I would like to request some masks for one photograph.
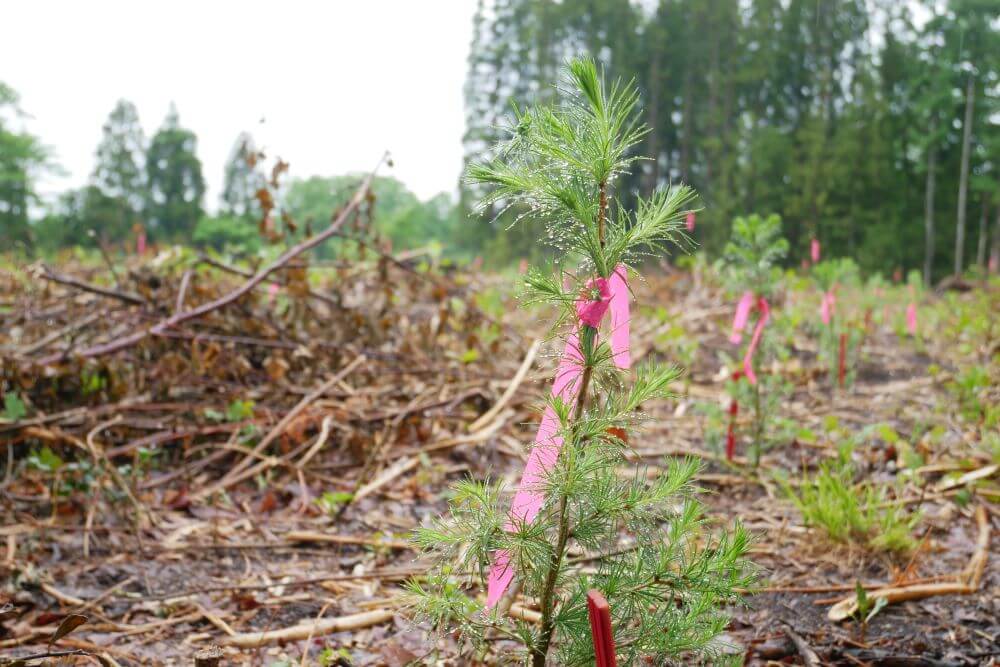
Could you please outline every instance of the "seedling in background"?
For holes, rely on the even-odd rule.
[[[860,639],[861,643],[865,642],[868,623],[887,605],[887,598],[880,596],[873,598],[869,597],[866,590],[859,581],[856,584],[856,596],[857,608],[854,615],[860,625]]]
[[[732,459],[735,453],[735,418],[741,409],[750,413],[751,419],[749,458],[753,466],[757,466],[764,447],[769,416],[775,412],[784,380],[764,370],[779,355],[774,337],[767,335],[765,327],[775,317],[772,304],[781,276],[781,269],[777,265],[788,253],[788,243],[781,235],[781,220],[776,214],[763,218],[757,215],[734,218],[731,239],[724,252],[727,265],[726,282],[731,293],[739,298],[730,341],[734,344],[743,344],[742,364],[735,369],[734,378],[727,386],[731,401],[730,411],[734,418],[727,445],[727,458]],[[752,331],[749,340],[745,340],[745,331]]]
[[[856,285],[859,271],[857,266],[849,257],[832,260],[827,260],[815,265],[812,270],[813,276],[822,294],[817,316],[819,339],[819,361],[828,371],[831,387],[848,388],[854,384],[857,352],[862,338],[861,329],[840,302],[840,290]]]
[[[500,485],[468,480],[455,485],[447,514],[417,532],[415,540],[437,563],[424,579],[408,582],[415,613],[440,631],[454,633],[484,651],[497,636],[516,641],[524,648],[518,657],[536,667],[552,664],[592,667],[595,659],[586,603],[587,590],[600,590],[611,605],[620,664],[631,665],[647,658],[661,662],[682,654],[714,652],[711,642],[729,623],[722,606],[739,600],[736,588],[750,584],[746,554],[748,538],[742,527],[714,539],[703,532],[701,506],[695,502],[690,482],[698,467],[693,461],[671,461],[663,474],[650,482],[641,472],[623,478],[615,470],[626,465],[626,444],[613,429],[633,430],[640,421],[636,411],[643,403],[670,395],[668,385],[680,376],[677,368],[652,364],[640,367],[627,387],[617,330],[600,332],[603,310],[620,315],[610,300],[625,297],[626,266],[644,255],[660,252],[683,224],[693,193],[687,186],[659,190],[630,213],[614,199],[614,181],[633,163],[632,150],[645,132],[635,122],[638,93],[633,85],[606,86],[592,60],[573,60],[568,67],[564,100],[557,106],[517,111],[510,140],[495,149],[496,161],[470,167],[469,180],[495,188],[483,204],[496,210],[513,209],[522,218],[546,224],[546,240],[560,251],[561,272],[528,271],[525,303],[542,302],[560,308],[559,331],[567,345],[566,374],[574,378],[549,401],[543,423],[551,425],[531,453],[540,480],[523,480],[520,495],[530,500],[513,508]],[[540,624],[529,624],[510,618],[505,612],[516,591],[540,610]],[[570,549],[602,554],[586,569],[566,558]],[[644,537],[629,550],[617,549],[621,531]],[[488,608],[475,594],[489,591],[494,603]]]

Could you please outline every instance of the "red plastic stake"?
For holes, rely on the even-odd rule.
[[[610,608],[606,599],[600,591],[592,589],[588,591],[587,598],[588,609],[595,651],[595,667],[617,667],[615,647],[611,625]]]
[[[838,377],[839,385],[842,389],[845,385],[846,365],[846,356],[847,334],[845,333],[841,333],[839,341],[839,360]]]
[[[727,460],[732,461],[735,454],[736,439],[735,434],[735,424],[739,409],[739,405],[737,400],[734,396],[731,400],[729,408],[729,413],[730,417],[727,431],[726,456]],[[732,374],[732,382],[737,382],[742,375],[741,371],[737,371]]]

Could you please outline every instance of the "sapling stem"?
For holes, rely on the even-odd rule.
[[[752,453],[752,466],[757,467],[760,462],[764,429],[764,418],[762,410],[760,382],[753,385],[754,397],[754,408],[755,412],[754,423],[754,439]]]
[[[546,576],[540,603],[542,618],[542,630],[537,644],[532,651],[532,667],[544,667],[554,629],[553,615],[555,586],[561,566],[569,533],[567,510],[568,506],[566,494],[561,494],[559,501],[558,538]],[[584,324],[581,328],[581,353],[585,366],[582,373],[580,389],[575,407],[573,419],[576,423],[583,417],[592,374],[593,346],[597,331]],[[604,248],[603,234],[605,210],[607,204],[605,182],[599,185],[600,201],[598,220],[599,239],[602,252]],[[560,458],[564,457],[571,447],[566,447],[560,453]]]

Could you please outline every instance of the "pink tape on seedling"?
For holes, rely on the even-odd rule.
[[[734,344],[739,344],[742,340],[742,335],[748,322],[750,313],[752,311],[754,303],[754,294],[750,291],[746,291],[741,297],[738,303],[732,326],[732,332],[730,338],[730,342]]]
[[[749,345],[743,361],[744,372],[748,380],[752,385],[756,385],[757,381],[752,362],[755,351],[759,344],[763,329],[769,320],[770,314],[769,304],[765,298],[761,297],[758,300],[757,305],[760,315],[756,325]]]
[[[906,323],[909,334],[915,336],[917,333],[917,311],[915,303],[910,302],[906,310]]]
[[[810,250],[813,263],[816,263],[820,261],[820,243],[817,239],[813,238],[811,241],[811,246]]]
[[[693,232],[695,229],[696,218],[696,214],[692,211],[687,213],[686,220],[686,228],[688,232]]]
[[[564,440],[559,434],[560,422],[554,410],[548,406],[544,411],[534,443],[512,503],[511,510],[505,529],[510,532],[534,520],[544,504],[545,496],[543,487],[546,473],[555,465]],[[629,296],[625,265],[619,265],[609,279],[601,278],[589,281],[585,289],[590,293],[576,302],[576,312],[581,324],[598,329],[605,314],[610,310],[612,329],[610,343],[614,362],[621,368],[630,367],[629,334]],[[573,404],[579,393],[584,360],[581,352],[579,334],[575,332],[568,339],[553,383],[552,394],[566,404]],[[508,588],[514,576],[514,568],[510,561],[512,555],[506,550],[497,550],[487,581],[487,608],[494,607]]]
[[[139,233],[137,238],[136,245],[137,254],[141,256],[145,254],[147,241],[146,233],[143,231]]]
[[[273,305],[279,291],[279,286],[276,282],[269,283],[268,292],[268,304]]]
[[[610,323],[611,327],[610,344],[613,355],[613,360],[617,367],[627,369],[631,367],[630,346],[630,307],[629,292],[627,282],[627,268],[623,265],[619,265],[614,272],[609,280],[609,285],[611,293],[610,302]]]
[[[833,315],[833,312],[836,301],[835,295],[833,289],[829,290],[830,291],[825,292],[822,298],[820,311],[821,313],[821,318],[824,325],[829,325]]]

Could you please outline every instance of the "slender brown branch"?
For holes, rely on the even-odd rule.
[[[145,305],[146,301],[140,296],[135,294],[113,289],[103,287],[82,281],[73,277],[64,275],[56,272],[47,266],[42,265],[41,277],[47,280],[75,288],[98,295],[119,300],[136,305]]]

